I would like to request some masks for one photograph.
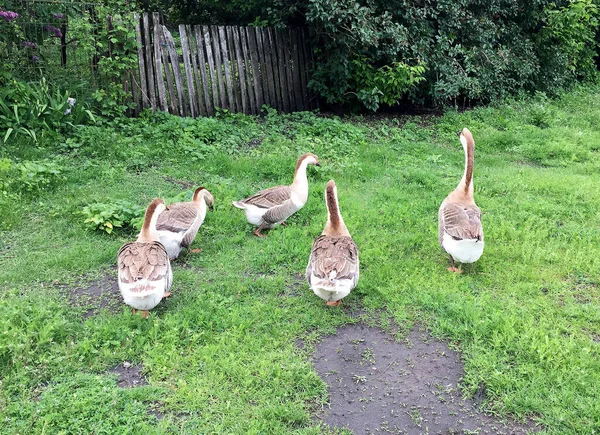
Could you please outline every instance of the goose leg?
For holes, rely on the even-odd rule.
[[[252,233],[258,237],[265,237],[264,235],[259,232],[263,229],[264,229],[264,224],[262,224]]]
[[[137,314],[137,310],[134,308],[132,308],[132,314],[135,315]]]
[[[286,227],[287,227],[287,225],[286,221],[282,221],[284,222],[281,222],[281,226]]]
[[[145,319],[147,319],[149,315],[149,311],[147,310],[143,310],[142,313],[142,317]]]
[[[341,300],[337,300],[339,301],[328,301],[325,303],[329,306],[339,306],[341,302]]]
[[[462,273],[462,271],[460,268],[456,268],[455,265],[455,263],[453,257],[450,255],[449,254],[452,266],[446,269],[448,270],[448,271],[456,273]]]
[[[163,297],[163,299],[166,298],[171,295],[171,293],[167,291],[168,292],[164,292]]]

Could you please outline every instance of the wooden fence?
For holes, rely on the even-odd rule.
[[[134,95],[139,107],[165,111],[182,116],[209,116],[215,114],[216,108],[249,114],[258,114],[265,103],[282,112],[309,110],[317,107],[317,98],[308,90],[309,66],[312,60],[309,39],[306,29],[279,30],[272,28],[263,28],[228,26],[201,26],[179,25],[177,39],[161,24],[159,13],[145,14],[141,17],[136,14],[136,34],[138,49],[139,77],[135,73]]]

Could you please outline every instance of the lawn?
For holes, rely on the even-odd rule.
[[[490,413],[519,420],[533,419],[551,434],[597,434],[600,422],[600,89],[576,90],[552,101],[542,97],[437,117],[330,118],[308,113],[254,117],[223,114],[215,118],[185,119],[159,114],[78,129],[67,137],[44,137],[36,146],[19,137],[0,147],[0,291],[0,419],[3,433],[326,433],[330,430],[313,417],[327,407],[327,388],[310,363],[317,342],[346,323],[363,322],[394,332],[400,340],[418,323],[460,351],[465,367],[461,393],[470,398],[483,383],[486,393],[482,407]],[[81,210],[94,203],[114,204],[124,200],[135,208],[145,207],[155,196],[168,200],[186,198],[201,184],[215,196],[215,211],[209,214],[192,247],[203,250],[175,263],[172,296],[143,319],[121,304],[89,312],[98,301],[74,299],[73,292],[116,277],[116,253],[123,243],[135,238],[135,230],[117,228],[110,234],[90,229]],[[360,250],[361,274],[358,286],[338,307],[328,307],[310,291],[303,277],[313,239],[322,231],[327,216],[322,193],[328,179],[336,180],[342,215]],[[486,245],[484,256],[460,275],[447,272],[448,260],[437,243],[437,210],[443,198],[459,183],[465,158],[455,131],[469,126],[475,138],[474,196],[482,211]],[[310,191],[307,205],[288,220],[288,227],[271,230],[265,239],[254,237],[243,213],[230,203],[271,185],[291,183],[296,158],[304,152],[316,153],[323,167],[308,169]],[[110,370],[125,361],[141,366],[148,385],[121,389]]]

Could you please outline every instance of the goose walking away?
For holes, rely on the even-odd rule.
[[[446,197],[439,208],[438,219],[438,239],[441,246],[450,255],[451,267],[447,269],[453,272],[462,273],[461,269],[455,266],[455,262],[466,263],[476,262],[482,255],[484,248],[484,238],[481,220],[481,212],[474,200],[473,175],[474,153],[474,142],[472,133],[465,127],[458,135],[465,154],[465,168],[463,176],[455,190]]]
[[[167,209],[158,216],[157,227],[157,231],[161,242],[166,249],[171,260],[176,259],[183,248],[187,248],[189,255],[190,251],[190,247],[206,217],[207,209],[213,212],[214,202],[214,197],[208,190],[203,187],[199,187],[194,193],[193,197],[191,202],[181,202],[170,204]]]
[[[168,254],[164,246],[160,243],[158,234],[156,230],[156,225],[159,214],[165,210],[164,200],[154,199],[147,208],[142,229],[136,241],[127,243],[121,247],[117,255],[118,265],[118,284],[125,303],[132,307],[132,311],[135,315],[136,310],[142,310],[142,318],[147,318],[150,310],[154,308],[160,302],[162,298],[170,295],[169,291],[172,281],[172,273]]]
[[[308,192],[307,165],[313,165],[320,166],[317,156],[311,153],[306,153],[299,158],[296,165],[293,183],[288,186],[276,186],[261,191],[245,199],[233,202],[234,206],[244,210],[249,223],[259,226],[253,233],[260,238],[264,236],[260,233],[264,229],[269,229],[274,227],[278,224],[285,225],[285,220],[302,208],[305,204],[308,198]]]
[[[306,272],[306,278],[310,287],[316,295],[325,300],[328,306],[336,306],[356,287],[359,277],[359,264],[358,249],[345,224],[339,209],[336,184],[331,180],[326,184],[325,197],[328,213],[327,221],[323,232],[313,243]]]

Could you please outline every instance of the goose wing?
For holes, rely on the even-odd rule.
[[[449,202],[442,205],[440,212],[440,229],[456,240],[474,239],[483,240],[483,234],[481,220],[481,210],[475,205],[467,205]]]
[[[168,231],[177,233],[181,232],[185,232],[191,228],[194,224],[198,215],[198,209],[191,203],[182,202],[172,204],[159,215],[156,227],[158,231]]]
[[[330,279],[333,271],[335,279],[349,279],[354,280],[354,286],[358,280],[359,270],[358,248],[352,238],[347,236],[339,237],[330,237],[325,235],[321,235],[314,241],[307,271],[307,279],[310,284],[310,276],[311,274],[321,279]]]
[[[162,244],[158,242],[131,242],[122,246],[118,253],[119,278],[122,283],[129,284],[139,280],[158,281],[167,280],[167,288],[170,286],[169,277],[170,264],[167,252]]]
[[[291,199],[291,190],[290,186],[276,186],[261,191],[241,201],[241,202],[259,207],[268,209],[273,207],[278,206]]]

